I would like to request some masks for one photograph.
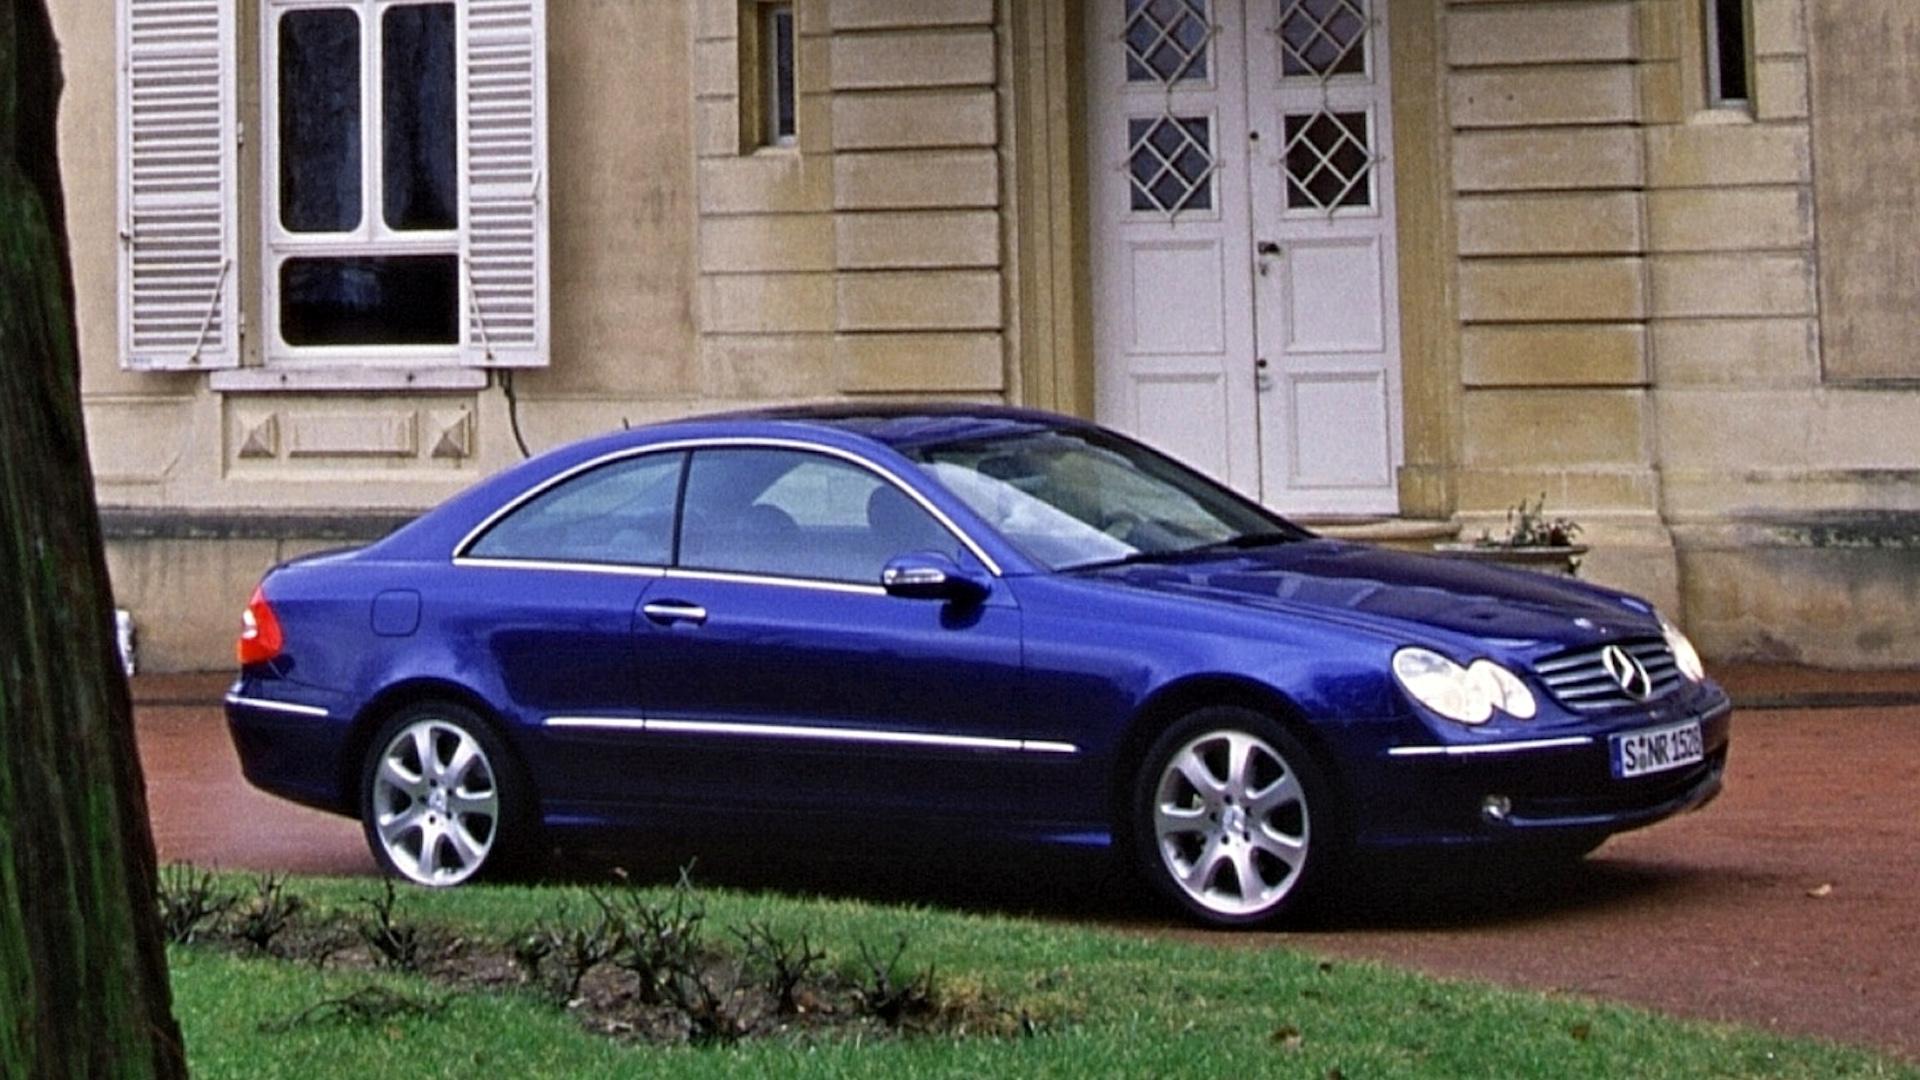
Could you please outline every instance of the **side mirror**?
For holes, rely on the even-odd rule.
[[[966,571],[948,556],[931,552],[915,552],[897,556],[886,565],[881,574],[881,582],[888,595],[902,598],[943,600],[963,604],[975,603],[985,598],[991,589],[985,576]]]

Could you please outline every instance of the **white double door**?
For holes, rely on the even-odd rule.
[[[1398,510],[1395,475],[1402,458],[1401,390],[1386,8],[1385,0],[1097,0],[1089,10],[1091,236],[1099,419],[1166,450],[1278,510],[1295,513],[1392,513]]]

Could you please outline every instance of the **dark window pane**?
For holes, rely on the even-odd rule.
[[[1208,47],[1212,31],[1206,0],[1127,0],[1123,38],[1127,56],[1127,78],[1129,82],[1153,82],[1170,83],[1183,80],[1205,80],[1208,76]]]
[[[279,22],[279,151],[281,216],[284,227],[292,231],[344,231],[358,227],[362,216],[361,140],[360,27],[358,17],[351,11],[333,9],[288,11]]]
[[[1743,102],[1749,100],[1747,42],[1745,0],[1709,0],[1713,5],[1713,23],[1714,39],[1709,46],[1716,51],[1717,77],[1714,95],[1718,102]]]
[[[395,230],[451,230],[458,226],[456,167],[457,115],[456,111],[455,8],[449,3],[391,7],[382,18],[384,219]]]
[[[664,566],[670,562],[673,517],[684,453],[661,453],[616,462],[571,479],[529,501],[489,529],[466,553],[478,557]]]
[[[770,12],[772,55],[771,85],[772,95],[771,108],[772,134],[775,141],[790,139],[796,134],[796,112],[793,19],[791,6],[781,4]]]
[[[457,344],[459,295],[457,255],[405,256],[289,259],[281,266],[281,335],[289,345],[300,346]]]
[[[1322,112],[1311,114],[1287,114],[1284,119],[1286,146],[1287,208],[1327,210],[1372,206],[1372,173],[1374,165],[1367,114],[1358,112]]]
[[[1288,76],[1314,76],[1324,79],[1335,75],[1365,74],[1365,39],[1369,28],[1365,16],[1365,5],[1354,0],[1295,0],[1282,17],[1279,33],[1282,47],[1283,73]]]
[[[862,467],[816,454],[783,450],[728,449],[696,451],[687,479],[679,563],[686,567],[878,585],[884,565],[897,555],[917,551],[937,551],[958,559],[966,558],[954,536],[894,485]]]
[[[1129,160],[1129,173],[1132,183],[1131,206],[1133,210],[1173,212],[1211,209],[1214,161],[1210,148],[1210,119],[1203,117],[1161,117],[1129,119],[1129,137],[1132,147]]]

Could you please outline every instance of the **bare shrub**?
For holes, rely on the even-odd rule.
[[[240,910],[235,931],[238,937],[261,952],[271,952],[274,940],[289,928],[306,905],[302,898],[285,890],[285,877],[268,872],[256,879],[255,893]]]
[[[398,899],[393,878],[384,878],[382,894],[363,898],[358,903],[368,909],[369,916],[355,922],[354,929],[358,937],[370,947],[386,966],[409,972],[419,971],[423,936],[422,928],[397,917]]]
[[[765,924],[749,921],[745,928],[731,931],[741,944],[748,965],[760,968],[764,977],[763,986],[775,999],[779,1014],[791,1016],[799,1012],[798,992],[826,956],[825,952],[814,949],[806,931],[801,931],[796,938],[782,937]]]
[[[191,944],[204,931],[211,931],[240,901],[239,895],[219,888],[213,872],[199,870],[191,864],[178,864],[161,868],[158,877],[156,899],[166,941],[176,945]]]
[[[894,951],[882,962],[879,954],[863,942],[860,947],[861,962],[865,971],[855,991],[856,998],[867,1013],[896,1029],[910,1020],[931,1015],[937,1011],[935,999],[935,971],[932,963],[917,975],[908,972],[903,978],[900,965],[908,946],[907,934],[902,933],[897,937]]]

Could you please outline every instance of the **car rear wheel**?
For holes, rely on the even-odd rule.
[[[1329,862],[1336,835],[1328,792],[1309,751],[1280,724],[1264,714],[1237,707],[1212,707],[1196,711],[1169,727],[1148,751],[1135,785],[1133,832],[1139,869],[1160,891],[1198,920],[1218,926],[1248,926],[1267,922],[1296,907]]]
[[[385,723],[373,739],[362,777],[362,827],[375,857],[388,872],[426,886],[452,886],[520,864],[532,844],[533,821],[527,784],[508,750],[491,728],[470,709],[451,703],[423,703],[407,707]]]

